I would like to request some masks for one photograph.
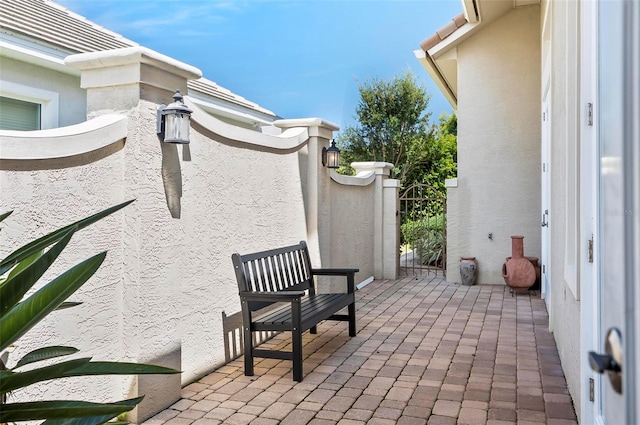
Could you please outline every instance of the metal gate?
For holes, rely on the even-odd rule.
[[[446,277],[446,198],[436,189],[429,185],[419,184],[410,187],[402,193],[399,199],[400,205],[400,245],[399,249],[400,261],[399,271],[401,275],[421,274],[430,272],[441,273]]]

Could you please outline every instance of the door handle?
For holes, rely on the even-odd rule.
[[[589,363],[591,368],[597,373],[602,374],[606,372],[613,388],[617,393],[622,394],[622,378],[623,356],[622,336],[620,330],[616,327],[608,329],[605,339],[605,354],[599,354],[593,351],[589,351]]]
[[[546,220],[546,214],[542,214],[542,221],[541,225],[542,227],[546,227],[548,226],[548,222]]]

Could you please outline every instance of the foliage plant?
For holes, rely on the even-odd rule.
[[[426,216],[420,219],[414,220],[408,220],[401,225],[401,236],[403,244],[415,249],[421,264],[427,265],[440,266],[443,260],[444,248],[445,241],[444,238],[444,219],[443,213],[435,216]]]
[[[347,127],[337,138],[337,144],[341,150],[341,168],[337,171],[347,174],[353,174],[350,164],[356,161],[378,161],[394,163],[393,177],[400,180],[402,188],[406,189],[415,184],[428,184],[437,188],[445,196],[444,179],[455,177],[457,170],[456,162],[457,158],[457,119],[455,115],[442,115],[437,125],[430,124],[430,115],[427,111],[430,97],[425,88],[419,85],[411,72],[407,71],[404,75],[398,76],[389,81],[382,79],[374,79],[359,85],[360,100],[356,109],[356,125]]]
[[[83,261],[51,280],[36,291],[25,297],[61,253],[77,231],[128,205],[132,200],[105,210],[52,232],[19,248],[0,261],[0,352],[6,350],[34,326],[54,311],[76,306],[80,303],[66,302],[69,297],[93,276],[105,258],[106,252],[99,253]],[[75,400],[42,400],[22,402],[9,402],[10,394],[37,383],[70,377],[100,375],[171,374],[180,372],[173,369],[158,366],[123,362],[94,361],[89,357],[68,359],[79,351],[75,348],[66,346],[47,346],[36,348],[17,361],[12,367],[7,367],[5,355],[0,360],[0,423],[43,420],[45,425],[90,425],[103,423],[131,410],[142,401],[143,397],[105,403]],[[0,222],[11,216],[9,212],[0,215]]]

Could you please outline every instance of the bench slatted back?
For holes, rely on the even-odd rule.
[[[255,253],[241,255],[237,253],[232,255],[238,286],[239,292],[273,292],[291,290],[309,290],[314,292],[309,255],[306,243],[302,240],[299,244]],[[271,304],[267,302],[251,303],[250,310],[255,310]]]

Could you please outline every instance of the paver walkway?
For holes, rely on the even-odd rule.
[[[548,331],[548,318],[544,303],[539,297],[525,292],[512,297],[505,286],[478,285],[471,287],[451,284],[433,275],[410,277],[395,281],[383,280],[373,282],[357,292],[358,336],[349,338],[345,322],[325,322],[318,326],[318,335],[304,334],[304,379],[300,384],[292,380],[290,362],[272,359],[256,359],[255,377],[244,377],[242,359],[236,360],[183,389],[181,401],[147,421],[146,425],[282,424],[347,425],[370,424],[528,424],[543,423],[563,425],[576,424],[574,409],[567,389],[553,337]],[[266,344],[288,346],[288,335],[279,335]]]

